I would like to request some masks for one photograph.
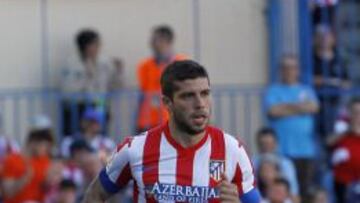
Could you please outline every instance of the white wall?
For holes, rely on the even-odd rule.
[[[40,75],[41,71],[40,66],[41,62],[40,37],[40,6],[39,1],[31,0],[22,1],[18,0],[0,0],[0,23],[1,27],[0,36],[0,89],[9,88],[22,88],[37,87],[41,85],[41,80]]]
[[[47,0],[47,33],[49,41],[48,52],[50,67],[50,82],[53,83],[56,71],[65,65],[69,57],[75,55],[74,36],[81,28],[88,27],[94,28],[101,33],[104,43],[103,51],[106,55],[124,58],[126,65],[126,81],[128,86],[136,85],[135,75],[136,65],[141,58],[149,55],[148,39],[152,27],[159,24],[170,24],[176,32],[176,49],[193,57],[194,53],[193,0],[85,0]],[[200,10],[200,45],[201,61],[208,68],[214,84],[263,84],[266,79],[267,53],[266,32],[264,12],[266,1],[260,0],[199,0]],[[40,0],[0,0],[0,23],[2,27],[0,45],[0,89],[7,88],[41,87],[42,71],[41,35]]]

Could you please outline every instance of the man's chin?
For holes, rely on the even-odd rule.
[[[193,133],[191,134],[196,135],[205,131],[207,124],[203,124],[205,125],[197,126],[193,126],[191,130],[192,130]]]

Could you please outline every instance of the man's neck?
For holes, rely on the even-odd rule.
[[[206,134],[206,132],[204,131],[195,135],[192,135],[182,131],[177,127],[174,121],[170,120],[169,122],[170,136],[179,144],[183,147],[186,148],[194,146],[200,142],[204,137]]]
[[[87,132],[85,131],[83,135],[84,137],[87,141],[91,141],[93,139],[97,136],[97,133]]]
[[[316,54],[320,57],[326,59],[332,59],[334,56],[335,55],[333,49],[329,48],[320,48],[316,50]]]
[[[173,53],[170,51],[169,53],[163,54],[155,54],[155,57],[156,63],[167,63],[171,62],[171,61],[173,57]]]

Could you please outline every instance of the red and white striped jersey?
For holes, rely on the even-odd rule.
[[[184,148],[175,141],[170,134],[168,123],[150,130],[138,136],[126,139],[122,144],[118,145],[117,150],[113,155],[107,166],[100,174],[100,180],[107,192],[114,193],[126,185],[129,180],[134,179],[134,202],[219,202],[219,192],[215,187],[221,179],[221,176],[224,172],[231,182],[237,185],[240,196],[252,190],[255,184],[255,180],[252,165],[248,156],[244,148],[236,139],[216,128],[210,126],[206,128],[206,134],[202,140],[194,146],[188,148]]]

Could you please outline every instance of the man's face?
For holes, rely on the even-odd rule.
[[[360,103],[356,103],[352,105],[350,109],[351,117],[351,124],[354,126],[360,126]]]
[[[190,79],[182,81],[176,81],[174,82],[178,89],[178,90],[173,93],[172,99],[165,97],[164,102],[169,109],[171,118],[179,129],[191,135],[195,135],[204,131],[206,126],[208,125],[211,113],[211,107],[210,88],[208,79],[204,77],[200,77],[202,78]]]
[[[261,163],[259,170],[259,178],[260,178],[266,183],[270,183],[276,178],[279,176],[279,172],[276,165],[270,162],[264,161],[266,162]]]
[[[329,201],[327,195],[327,193],[323,191],[319,191],[321,192],[318,192],[315,194],[314,203],[328,203]]]
[[[272,134],[266,134],[261,136],[258,141],[258,147],[260,152],[263,153],[273,153],[276,149],[276,141]]]
[[[282,184],[276,183],[278,184],[273,184],[269,186],[268,193],[269,199],[271,202],[278,203],[283,203],[289,196],[286,186]]]
[[[89,58],[96,59],[99,54],[101,46],[101,44],[99,40],[95,40],[95,41],[91,43],[88,45],[87,46],[85,50],[85,53],[88,59]]]
[[[333,33],[329,32],[325,32],[327,33],[317,33],[315,37],[316,41],[316,44],[317,48],[326,49],[332,49],[335,45],[335,41],[336,41]]]
[[[298,62],[295,58],[287,57],[289,58],[284,58],[282,62],[282,73],[283,81],[290,84],[298,82],[299,76],[299,71]]]
[[[167,39],[163,37],[158,34],[154,34],[152,38],[151,46],[154,53],[156,55],[160,57],[166,57],[172,50],[172,43]]]
[[[90,135],[96,135],[101,131],[101,127],[100,123],[94,120],[83,120],[82,125],[83,128],[85,132],[86,133]]]
[[[72,158],[76,164],[80,166],[85,159],[89,156],[91,156],[92,153],[85,149],[76,149],[73,153]]]
[[[49,155],[51,148],[51,143],[47,141],[43,140],[44,141],[31,141],[29,144],[30,149],[33,155],[39,157],[45,156]]]
[[[58,198],[59,198],[58,202],[61,203],[72,203],[76,202],[76,190],[74,189],[64,189],[60,190]]]
[[[91,179],[91,180],[96,177],[96,176],[100,171],[102,167],[102,165],[101,161],[97,155],[98,154],[90,154],[82,158],[80,166],[85,175],[87,179]]]

